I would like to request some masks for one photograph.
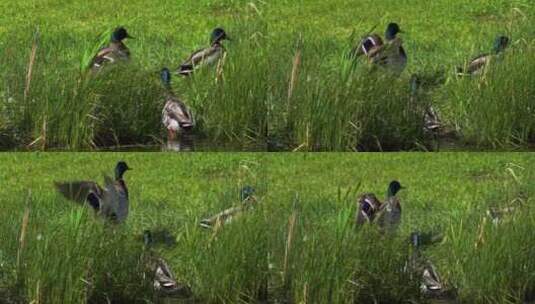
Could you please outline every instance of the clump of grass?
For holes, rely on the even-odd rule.
[[[526,45],[522,42],[507,50],[502,58],[495,58],[486,70],[483,75],[459,79],[451,79],[440,93],[445,102],[446,111],[444,111],[450,121],[462,134],[465,141],[481,147],[504,148],[518,146],[524,146],[535,139],[535,126],[533,118],[535,114],[532,101],[535,97],[535,89],[531,83],[534,76],[535,66],[534,47],[532,42]]]
[[[285,91],[275,91],[277,97],[272,116],[284,115],[282,119],[275,119],[279,124],[271,128],[274,133],[287,134],[292,145],[307,150],[357,150],[376,150],[409,149],[415,147],[415,143],[421,136],[423,116],[419,105],[411,103],[408,79],[404,77],[398,78],[375,67],[369,67],[363,62],[356,63],[346,55],[347,50],[341,49],[332,41],[318,38],[305,30],[297,40],[297,47],[285,46],[283,41],[276,42],[279,47],[285,51],[286,56],[280,56],[275,66],[287,67],[288,74],[278,76],[285,78],[289,84],[280,86]]]

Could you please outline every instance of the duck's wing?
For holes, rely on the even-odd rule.
[[[425,109],[424,116],[424,130],[427,132],[437,132],[442,126],[442,124],[438,114],[432,106],[430,105]]]
[[[154,277],[154,281],[153,285],[155,290],[160,293],[166,296],[170,296],[187,297],[191,296],[191,291],[188,286],[181,284],[177,282],[173,273],[171,269],[165,260],[159,258],[156,263],[156,267]]]
[[[492,55],[488,54],[484,54],[479,56],[478,56],[471,60],[467,67],[467,72],[470,74],[476,74],[481,72],[482,68],[486,66],[490,60]]]
[[[243,206],[237,206],[239,207],[235,207],[229,208],[211,217],[201,220],[200,224],[202,228],[208,228],[210,229],[223,224],[230,222],[234,216],[235,216],[243,211]]]
[[[128,60],[130,57],[130,50],[125,45],[121,43],[120,45],[108,46],[103,48],[99,50],[92,60],[90,64],[90,68],[94,70],[98,70],[107,64],[114,63],[119,60]]]
[[[193,116],[190,110],[178,97],[174,96],[168,96],[166,103],[162,112],[162,121],[168,130],[177,124],[182,128],[192,128],[195,124]],[[173,125],[173,120],[177,122]]]
[[[354,48],[352,52],[354,56],[358,57],[362,55],[366,55],[368,57],[370,56],[370,52],[375,49],[380,47],[384,44],[383,41],[380,36],[376,34],[374,34],[367,36],[363,37],[358,45]]]
[[[208,65],[212,64],[217,61],[220,57],[223,51],[223,47],[219,45],[216,45],[198,50],[191,54],[186,61],[181,64],[177,72],[178,74],[183,75],[190,75],[198,67],[204,65]]]
[[[366,193],[359,196],[357,200],[358,207],[357,212],[357,216],[356,221],[357,225],[361,225],[368,222],[372,222],[374,220],[375,216],[381,205],[381,203],[373,193]]]
[[[83,204],[86,202],[95,210],[98,211],[100,208],[101,201],[103,194],[103,189],[96,183],[92,181],[74,181],[72,182],[66,182],[62,183],[58,182],[55,182],[55,186],[58,191],[66,198],[73,201]]]
[[[429,295],[435,295],[443,292],[444,290],[442,282],[440,277],[434,266],[431,262],[427,261],[426,262],[423,268],[422,275],[421,289],[424,294]]]

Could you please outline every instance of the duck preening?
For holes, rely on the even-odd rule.
[[[423,111],[422,115],[424,132],[434,135],[438,135],[440,132],[443,126],[437,111],[435,109],[431,104],[423,104]],[[419,94],[422,86],[422,82],[421,78],[417,74],[412,74],[410,81],[410,97],[413,104],[415,106],[419,109],[421,109],[418,104],[420,103],[419,96],[422,94]]]
[[[498,36],[494,42],[493,48],[491,53],[487,53],[479,55],[471,60],[463,67],[457,67],[457,76],[464,76],[477,75],[481,74],[494,58],[496,58],[502,54],[508,46],[510,41],[508,37],[504,36]]]
[[[357,207],[356,224],[359,226],[365,223],[372,223],[377,222],[381,229],[385,229],[390,231],[395,229],[398,226],[401,219],[401,207],[399,198],[395,195],[403,188],[398,181],[392,181],[389,185],[387,191],[387,197],[384,203],[381,203],[374,193],[367,193],[360,195],[357,201],[358,206]]]
[[[371,34],[364,37],[353,51],[354,56],[358,57],[362,55],[365,55],[370,63],[383,67],[399,75],[405,68],[407,63],[407,55],[402,45],[402,40],[396,35],[403,32],[397,23],[390,23],[387,27],[385,33],[385,38],[384,42],[378,34]]]
[[[186,285],[177,281],[175,276],[168,264],[165,260],[161,258],[157,258],[154,262],[153,268],[154,272],[153,285],[154,289],[159,296],[166,297],[189,298],[192,294],[191,289]]]
[[[421,251],[422,241],[423,243],[422,236],[419,232],[413,232],[410,237],[411,241],[411,253],[408,261],[406,270],[410,272],[411,276],[415,276],[415,279],[420,282],[420,290],[425,297],[432,298],[443,298],[452,296],[451,292],[446,289],[438,273],[434,264],[429,260],[424,257]]]
[[[240,200],[241,202],[239,206],[233,207],[225,210],[215,215],[205,219],[201,220],[200,224],[202,228],[209,228],[207,229],[217,228],[231,221],[245,211],[253,207],[257,202],[257,200],[254,194],[256,190],[250,186],[244,186],[240,191]]]
[[[128,215],[129,207],[129,201],[128,190],[125,182],[123,176],[126,171],[131,170],[124,161],[119,161],[115,168],[115,179],[105,176],[105,180],[104,187],[99,186],[96,182],[90,181],[79,181],[59,183],[55,183],[57,190],[66,198],[82,204],[86,204],[93,209],[96,213],[105,218],[113,221],[119,223],[124,221]]]
[[[222,43],[223,40],[230,40],[223,28],[217,28],[212,31],[210,39],[210,46],[196,51],[191,54],[179,67],[177,71],[177,74],[185,76],[191,75],[197,69],[203,66],[211,65],[219,61],[225,51],[225,49]]]
[[[171,87],[171,74],[168,68],[162,69],[160,74],[162,83],[165,91],[164,95],[165,103],[162,112],[162,122],[167,130],[168,137],[168,141],[174,141],[177,137],[177,133],[187,130],[191,130],[195,126],[195,122],[192,113],[182,100],[175,95]]]
[[[130,51],[123,41],[128,38],[133,39],[128,33],[124,27],[117,27],[113,32],[110,40],[109,45],[99,50],[97,54],[93,58],[91,62],[89,67],[93,72],[97,72],[106,65],[115,63],[121,61],[128,61],[130,58]]]

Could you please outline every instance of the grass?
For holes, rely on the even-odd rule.
[[[530,154],[508,154],[446,153],[438,155],[406,154],[310,154],[288,155],[246,154],[191,154],[162,156],[149,153],[127,153],[25,154],[15,153],[0,155],[1,200],[0,228],[0,293],[25,302],[101,303],[105,298],[132,303],[154,301],[149,274],[144,262],[148,254],[139,238],[144,229],[166,228],[176,236],[176,247],[159,247],[155,251],[167,259],[180,280],[190,285],[197,301],[205,303],[253,302],[266,296],[272,301],[339,303],[388,303],[427,302],[419,294],[418,282],[403,270],[408,254],[407,238],[411,231],[441,231],[446,236],[441,243],[424,249],[424,254],[433,261],[449,288],[455,289],[462,303],[520,303],[535,287],[532,228],[535,223],[535,216],[530,206],[533,200],[533,164]],[[102,180],[102,172],[109,172],[118,159],[125,159],[133,169],[126,176],[131,198],[131,214],[123,226],[111,227],[92,216],[91,212],[65,200],[54,191],[53,181],[83,179]],[[383,238],[372,226],[356,232],[352,224],[357,192],[372,191],[382,196],[388,182],[396,178],[408,189],[400,193],[403,206],[402,224],[397,234],[391,238]],[[214,233],[203,230],[198,226],[201,219],[237,203],[238,189],[245,184],[255,185],[260,203],[257,208]],[[488,207],[506,206],[515,199],[522,199],[524,207],[498,226],[484,219]]]
[[[162,104],[157,73],[164,65],[175,69],[192,50],[206,44],[210,30],[216,26],[224,26],[235,41],[227,42],[228,54],[220,76],[211,68],[190,79],[175,79],[173,83],[176,91],[193,109],[199,123],[196,132],[214,146],[222,142],[238,143],[236,149],[245,144],[269,145],[268,149],[341,151],[346,150],[420,150],[431,145],[422,130],[422,105],[432,104],[438,109],[448,127],[459,133],[458,149],[499,150],[528,149],[534,138],[532,91],[534,35],[530,27],[534,20],[533,5],[529,0],[493,0],[467,4],[463,1],[436,1],[430,6],[424,1],[328,1],[228,1],[204,0],[167,3],[96,1],[91,3],[54,1],[36,4],[31,1],[0,4],[4,14],[0,19],[1,71],[0,100],[0,148],[5,149],[57,149],[80,150],[132,144],[159,144],[164,136],[159,117]],[[389,21],[398,21],[406,32],[402,37],[410,59],[407,68],[400,78],[392,79],[379,73],[370,76],[365,63],[352,64],[346,55],[358,38],[373,28],[380,33]],[[118,25],[125,25],[136,39],[127,42],[134,55],[130,66],[120,67],[97,79],[90,79],[80,71],[107,32]],[[478,53],[488,51],[494,38],[499,34],[511,35],[513,44],[504,61],[481,79],[456,79],[452,75],[456,67]],[[408,81],[412,73],[423,75],[444,74],[447,84],[425,89],[425,98],[411,102]]]

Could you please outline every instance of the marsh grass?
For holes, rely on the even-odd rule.
[[[206,69],[187,79],[176,77],[172,82],[177,92],[192,109],[199,124],[195,131],[216,145],[220,142],[271,144],[278,150],[330,151],[335,150],[417,150],[430,146],[422,129],[422,104],[439,107],[444,123],[460,133],[460,150],[467,145],[476,149],[526,149],[533,140],[532,117],[533,39],[529,26],[534,18],[529,1],[488,1],[470,5],[440,1],[431,10],[419,2],[392,12],[390,1],[372,4],[337,0],[326,3],[314,0],[303,7],[291,2],[235,1],[224,3],[207,0],[200,1],[147,6],[136,2],[127,6],[113,2],[97,1],[90,4],[67,6],[78,14],[52,13],[46,7],[46,14],[30,14],[37,8],[21,4],[3,4],[9,13],[0,30],[2,50],[0,57],[2,83],[0,87],[0,146],[4,149],[91,149],[122,145],[160,143],[164,135],[159,119],[161,103],[158,98],[158,71],[165,66],[174,69],[194,50],[207,44],[208,33],[214,26],[224,26],[233,40],[225,44],[229,52],[220,66]],[[398,20],[408,32],[403,38],[409,57],[408,69],[398,78],[374,72],[362,61],[355,63],[346,56],[358,39],[370,29],[381,33],[385,23]],[[83,71],[94,53],[109,37],[111,29],[119,25],[125,25],[136,39],[127,42],[133,53],[131,64],[89,79]],[[457,81],[452,78],[454,66],[460,65],[472,55],[487,50],[487,46],[498,33],[511,35],[513,43],[502,62],[482,77]],[[431,74],[443,70],[448,84],[425,89],[426,100],[411,103],[408,81],[412,73]],[[117,12],[117,17],[100,22],[110,8]],[[354,9],[371,18],[354,21]],[[382,19],[374,15],[376,11],[390,11]],[[423,23],[414,15],[424,13],[428,18]],[[7,19],[18,25],[16,30],[7,26]],[[25,18],[13,16],[19,12],[32,22],[20,22]]]
[[[535,93],[532,83],[535,69],[534,62],[534,42],[520,41],[499,58],[495,58],[492,65],[479,77],[456,79],[450,79],[446,86],[440,90],[441,98],[449,101],[446,106],[448,118],[452,123],[463,135],[463,140],[481,147],[497,148],[521,146],[533,141],[535,134],[535,128],[533,123],[535,115],[533,102]]]
[[[332,154],[319,156],[315,154],[275,156],[251,156],[230,154],[170,155],[164,158],[147,154],[26,154],[17,153],[4,157],[0,174],[6,185],[0,192],[0,293],[23,303],[32,301],[73,303],[114,301],[153,302],[151,275],[145,262],[148,252],[144,250],[140,237],[144,229],[166,228],[176,237],[176,245],[150,249],[167,260],[179,280],[191,287],[195,300],[201,303],[249,303],[263,300],[299,303],[386,303],[427,302],[420,296],[418,278],[405,269],[410,251],[407,237],[413,231],[435,231],[445,234],[441,243],[423,248],[423,254],[435,264],[446,285],[457,293],[461,302],[478,303],[519,303],[533,291],[535,266],[532,260],[534,213],[531,207],[533,198],[533,162],[528,153],[490,154],[456,153],[433,156],[402,154],[389,156],[362,154],[355,158]],[[100,170],[123,156],[134,169],[127,177],[131,198],[131,210],[128,220],[121,226],[107,225],[88,210],[65,200],[53,190],[52,181],[76,178],[96,179]],[[403,206],[403,218],[397,234],[385,236],[372,226],[354,228],[355,196],[364,191],[375,191],[379,197],[385,181],[395,176],[410,188],[400,194]],[[200,220],[239,203],[238,190],[245,184],[255,185],[258,205],[216,231],[205,230],[199,227]],[[519,209],[496,226],[484,217],[488,207],[506,207],[519,200]],[[57,166],[61,160],[74,166]]]

